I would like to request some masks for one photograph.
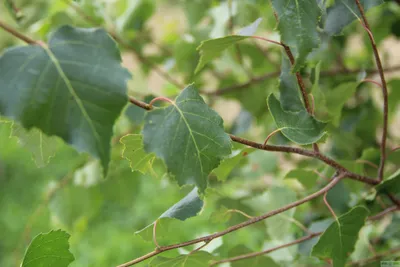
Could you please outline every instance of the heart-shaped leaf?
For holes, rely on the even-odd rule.
[[[70,236],[69,234],[61,230],[57,230],[44,234],[40,234],[33,239],[27,250],[23,260],[22,267],[34,267],[51,266],[66,267],[75,260],[74,256],[72,254],[69,250],[69,244],[68,240]]]
[[[357,206],[341,216],[328,227],[324,232],[317,243],[313,248],[312,255],[322,258],[332,258],[334,267],[341,267],[345,266],[346,260],[349,254],[353,251],[355,244],[358,239],[358,234],[360,230],[365,223],[365,221],[369,213],[367,209],[361,206]]]
[[[268,98],[267,103],[276,125],[286,137],[292,141],[302,145],[311,144],[317,142],[320,138],[324,136],[326,132],[324,130],[326,123],[318,121],[313,117],[307,113],[306,109],[296,112],[284,111],[282,108],[280,103],[272,93]]]
[[[219,165],[220,161],[231,153],[231,141],[229,136],[224,131],[222,118],[216,112],[209,108],[202,98],[197,92],[192,84],[182,91],[176,99],[170,106],[163,108],[155,108],[146,114],[143,135],[144,148],[149,153],[153,152],[165,162],[170,172],[175,175],[179,185],[190,184],[195,184],[202,193],[207,186],[207,178],[210,172]]]

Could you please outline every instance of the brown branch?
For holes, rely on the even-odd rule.
[[[342,173],[332,179],[327,185],[318,191],[300,200],[296,201],[278,209],[269,212],[260,216],[255,217],[246,221],[232,226],[222,231],[209,235],[184,242],[166,246],[163,246],[145,255],[131,261],[125,263],[116,267],[127,267],[143,261],[163,252],[170,250],[187,246],[202,242],[209,242],[214,239],[225,235],[268,218],[281,213],[288,210],[305,203],[324,194],[332,188],[343,178],[348,174]]]
[[[351,172],[334,160],[318,152],[304,149],[300,148],[284,146],[279,146],[265,145],[258,143],[245,139],[232,135],[230,135],[231,139],[236,142],[252,147],[262,150],[270,151],[291,153],[298,154],[320,160],[331,166],[337,170],[341,171],[346,173],[349,178],[366,183],[372,185],[379,184],[379,181],[375,179],[367,177]]]
[[[152,106],[151,105],[141,101],[134,99],[136,98],[130,97],[129,98],[130,103],[131,103],[141,108],[150,111],[148,110],[152,110]]]
[[[356,3],[361,15],[362,19],[361,23],[367,32],[370,40],[373,51],[381,82],[383,98],[383,128],[381,140],[381,156],[380,163],[378,171],[378,178],[382,181],[383,179],[385,162],[386,158],[386,144],[388,124],[388,92],[384,72],[378,50],[372,33],[367,19],[365,15],[364,9],[359,0],[355,0]]]
[[[4,22],[0,20],[0,28],[1,28],[7,32],[11,34],[21,40],[28,44],[32,45],[36,45],[37,43],[36,41],[25,35],[19,32],[15,29],[8,25]]]
[[[324,232],[318,232],[316,233],[312,233],[308,235],[285,244],[259,252],[255,252],[241,255],[217,261],[212,262],[209,266],[212,266],[223,263],[232,262],[242,260],[259,256],[278,250],[284,248],[300,243],[313,238],[322,234]]]
[[[400,252],[400,247],[398,247],[393,249],[380,253],[377,254],[372,257],[365,259],[357,261],[350,262],[349,265],[352,266],[362,266],[368,263],[370,263],[378,260],[384,257],[388,256],[392,254],[395,254]]]

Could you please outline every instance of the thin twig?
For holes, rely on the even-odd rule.
[[[335,213],[329,203],[327,199],[327,191],[324,195],[323,200],[325,204],[329,210],[335,220],[337,221],[337,217]]]
[[[141,108],[150,111],[148,110],[152,110],[152,106],[151,105],[141,101],[134,99],[136,98],[130,97],[129,98],[130,103],[131,103]]]
[[[275,130],[268,135],[263,144],[265,146],[270,138],[275,134],[281,131],[283,129],[277,129]]]
[[[254,257],[260,256],[286,247],[300,243],[313,238],[320,235],[324,232],[312,233],[309,232],[309,235],[306,236],[293,241],[286,244],[282,245],[269,249],[259,252],[255,252],[241,255],[226,259],[212,262],[210,265],[211,266],[218,264],[237,261]],[[374,216],[367,218],[368,221],[371,221],[379,219],[384,216],[398,209],[396,206],[394,206]],[[379,255],[378,253],[376,256]]]
[[[152,231],[153,237],[153,243],[155,244],[156,248],[156,249],[160,247],[160,246],[157,241],[156,234],[158,219],[154,222],[153,229],[153,233]]]
[[[230,262],[233,262],[246,259],[255,257],[270,253],[271,252],[284,248],[300,243],[313,238],[322,234],[324,232],[316,232],[318,233],[313,233],[285,244],[259,252],[255,252],[246,254],[221,260],[212,262],[209,266],[213,266],[218,264]]]
[[[360,181],[371,185],[375,185],[380,184],[378,180],[351,172],[334,160],[318,152],[313,151],[300,148],[285,146],[279,146],[265,145],[258,143],[245,139],[232,135],[230,135],[231,139],[236,142],[252,147],[262,150],[270,151],[291,153],[298,154],[309,157],[317,159],[324,162],[339,171],[346,172],[348,177],[354,180]]]
[[[15,29],[8,25],[4,22],[0,20],[0,28],[4,29],[4,30],[21,40],[28,44],[35,45],[37,44],[37,42],[29,37],[19,32]]]
[[[228,213],[236,213],[240,214],[245,217],[249,219],[255,218],[253,217],[255,216],[251,216],[244,212],[236,209],[230,209],[226,211],[225,214]]]
[[[244,222],[237,224],[226,229],[222,231],[209,235],[188,241],[167,246],[163,246],[145,255],[131,261],[125,263],[116,267],[127,267],[143,261],[156,255],[166,251],[187,246],[202,242],[209,240],[210,241],[216,238],[220,237],[248,226],[261,221],[305,203],[324,194],[332,188],[342,179],[346,176],[346,173],[342,173],[332,179],[327,185],[318,191],[300,200],[296,201],[278,209],[269,212],[260,216],[255,217]]]
[[[364,9],[359,0],[355,0],[356,3],[361,15],[362,19],[361,23],[366,30],[371,43],[376,63],[381,81],[381,85],[383,98],[383,127],[381,141],[381,154],[380,165],[378,171],[378,178],[382,181],[383,179],[385,162],[386,158],[386,144],[388,124],[388,92],[384,72],[378,50],[372,33],[367,19],[365,15]]]
[[[381,88],[382,88],[382,84],[374,80],[370,79],[366,79],[362,80],[362,82],[366,82],[374,84]]]

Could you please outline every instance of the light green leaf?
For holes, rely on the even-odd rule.
[[[61,230],[57,230],[44,234],[40,234],[33,239],[27,250],[23,260],[22,267],[36,267],[49,266],[66,267],[75,260],[73,254],[69,250],[69,245],[68,240],[70,236],[69,234]]]
[[[313,49],[318,47],[319,43],[319,35],[317,29],[318,23],[321,15],[321,11],[316,1],[304,0],[272,0],[272,5],[279,19],[278,29],[281,35],[281,41],[290,47],[296,59],[295,65],[293,68],[295,72],[304,65],[307,56]]]
[[[375,188],[379,191],[384,191],[389,192],[394,194],[398,194],[400,191],[400,169],[399,169],[394,173],[390,176],[390,177],[386,179]]]
[[[301,183],[305,188],[306,189],[312,189],[316,184],[317,179],[318,181],[319,176],[314,172],[310,170],[300,169],[295,169],[286,174],[285,179],[295,179]]]
[[[163,267],[168,266],[191,267],[207,267],[209,266],[209,262],[214,259],[213,255],[203,251],[198,251],[190,254],[182,255],[181,255],[175,258],[168,258],[161,256],[159,256],[150,261],[149,266],[150,267]]]
[[[35,128],[29,130],[25,130],[23,127],[16,123],[9,121],[11,124],[11,132],[10,137],[16,137],[20,145],[31,152],[32,159],[39,168],[46,166],[50,161],[51,158],[55,156],[57,149],[61,146],[59,140],[55,137],[51,137],[44,134],[39,130]],[[0,120],[0,123],[4,123],[8,121],[5,120]]]
[[[326,105],[328,111],[332,119],[332,123],[336,126],[338,126],[340,121],[341,116],[341,112],[345,103],[346,103],[351,96],[353,96],[356,90],[358,83],[354,82],[350,82],[346,83],[342,83],[338,86],[332,90],[325,91],[325,96],[327,100]]]
[[[247,38],[249,36],[232,35],[224,37],[213,39],[201,42],[197,49],[200,54],[200,59],[195,71],[195,73],[199,72],[204,66],[215,58],[220,57],[221,53],[232,45]]]
[[[115,43],[105,31],[100,29],[84,29],[65,26],[57,30],[51,37],[47,49],[37,45],[15,47],[7,50],[0,59],[0,113],[20,122],[26,130],[35,127],[41,129],[46,135],[57,135],[81,152],[87,152],[100,159],[106,174],[110,156],[110,140],[113,133],[113,125],[126,102],[126,80],[130,78],[130,74],[120,65],[121,61],[120,55]]]
[[[142,140],[142,135],[138,134],[128,134],[121,138],[120,141],[124,146],[124,148],[122,152],[122,156],[127,159],[130,163],[130,168],[131,166],[132,171],[139,171],[144,174],[152,168],[153,161],[156,156],[152,153],[146,153],[144,150]]]
[[[324,130],[326,123],[321,122],[317,120],[313,117],[308,114],[306,110],[304,110],[297,112],[284,111],[282,108],[280,103],[272,93],[268,98],[267,103],[276,125],[286,137],[292,141],[302,145],[311,144],[317,142],[320,138],[324,136],[326,132]]]
[[[340,34],[344,27],[346,26],[356,19],[361,17],[359,10],[355,1],[353,0],[336,0],[334,5],[327,10],[327,16],[325,22],[324,31],[330,35],[335,35]],[[384,2],[381,0],[360,0],[365,12],[371,8],[379,5]]]
[[[367,209],[361,206],[357,206],[336,219],[322,235],[317,244],[313,248],[312,255],[322,258],[332,258],[334,267],[344,267],[348,256],[354,249],[355,244],[358,239],[358,233],[364,224],[369,213]]]
[[[291,64],[289,60],[286,55],[282,55],[282,62],[279,86],[280,96],[280,100],[283,111],[292,111],[294,112],[304,110],[303,104],[300,98],[300,91],[297,80],[296,76],[291,71]]]
[[[170,106],[163,108],[156,108],[146,114],[143,135],[144,148],[149,153],[153,152],[165,162],[170,172],[175,175],[179,185],[190,184],[196,184],[201,193],[207,188],[207,179],[210,172],[219,165],[220,161],[231,153],[231,141],[229,136],[224,131],[222,118],[214,111],[207,106],[192,84],[184,89],[176,99]]]
[[[245,149],[241,149],[233,151],[231,155],[227,158],[223,160],[219,166],[215,169],[213,171],[219,181],[225,181],[234,168],[244,159],[245,159],[248,154],[253,152],[256,150],[252,148],[243,148]]]

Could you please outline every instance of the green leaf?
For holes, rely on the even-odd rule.
[[[200,59],[195,71],[195,73],[199,72],[204,66],[215,58],[220,57],[221,53],[232,45],[247,38],[249,36],[232,35],[224,37],[213,39],[201,42],[197,49],[200,54]]]
[[[142,140],[142,135],[138,134],[128,134],[121,138],[120,141],[124,146],[124,148],[122,152],[122,156],[127,159],[130,163],[130,168],[131,166],[132,171],[139,171],[144,174],[152,168],[153,161],[155,157],[154,153],[146,153],[144,150]]]
[[[260,256],[250,258],[237,261],[231,263],[231,267],[263,267],[261,266],[270,267],[279,267],[279,265],[273,260],[269,257],[264,255],[260,255]],[[232,249],[228,252],[229,257],[233,257],[238,256],[243,254],[247,254],[253,252],[245,246],[243,245],[238,245]]]
[[[390,177],[386,179],[375,188],[379,191],[383,191],[395,194],[398,194],[400,191],[400,169],[399,169],[394,173],[390,176]]]
[[[14,137],[18,138],[18,143],[26,149],[30,151],[32,156],[31,156],[37,167],[41,168],[45,166],[49,163],[51,158],[55,156],[57,150],[60,144],[56,137],[49,137],[44,134],[39,130],[35,128],[26,131],[23,127],[18,124],[11,121],[5,120],[0,120],[0,123],[4,123],[8,122],[11,123],[11,130],[10,138]]]
[[[160,216],[157,220],[158,221],[157,226],[158,232],[168,232],[168,229],[172,220],[159,220],[165,218],[170,218],[179,220],[183,221],[191,217],[195,216],[200,212],[203,207],[204,203],[200,198],[197,191],[196,186],[192,191],[178,202],[172,206]],[[151,223],[151,224],[140,230],[134,233],[141,235],[144,240],[151,240],[151,236],[153,235],[151,226],[153,226],[155,222]],[[161,226],[164,228],[160,231]]]
[[[48,266],[67,267],[70,263],[74,261],[74,257],[69,250],[69,245],[68,240],[70,236],[69,234],[61,230],[57,230],[44,234],[40,234],[33,239],[27,250],[23,260],[22,267],[37,267]]]
[[[204,203],[199,197],[197,188],[194,188],[192,191],[178,202],[171,207],[158,218],[173,218],[178,219],[183,221],[187,219],[188,218],[196,216],[201,210],[203,206]]]
[[[330,114],[332,119],[332,123],[336,126],[338,126],[340,121],[341,116],[341,112],[344,105],[348,100],[351,96],[353,96],[356,90],[358,83],[354,82],[349,82],[347,83],[343,83],[338,86],[332,90],[326,91],[325,94],[326,100],[327,98],[326,105],[327,109]]]
[[[310,189],[314,188],[319,177],[315,172],[309,170],[301,169],[295,169],[286,174],[285,179],[295,179],[301,183],[305,188],[306,189]]]
[[[292,141],[302,145],[311,144],[317,142],[320,138],[324,136],[326,132],[324,130],[326,123],[321,122],[317,120],[313,117],[308,114],[306,110],[304,110],[297,112],[284,111],[282,108],[280,103],[272,93],[268,98],[267,103],[272,116],[274,120],[276,125],[287,138]]]
[[[353,0],[336,0],[334,5],[327,10],[327,15],[324,28],[324,31],[330,35],[336,35],[340,34],[344,27],[346,26],[356,19],[361,17],[359,10],[355,1]],[[381,0],[360,0],[365,12],[366,12],[371,8],[379,5],[384,2]]]
[[[336,219],[322,235],[317,244],[313,248],[312,255],[322,258],[332,258],[334,267],[340,267],[345,266],[346,260],[348,256],[353,250],[358,237],[358,233],[364,224],[369,212],[365,207],[357,206]]]
[[[144,147],[147,152],[153,152],[159,157],[163,159],[167,166],[169,171],[174,174],[179,185],[190,184],[196,184],[201,193],[207,188],[207,178],[209,173],[218,166],[223,157],[228,156],[231,152],[231,141],[229,136],[224,131],[222,118],[216,112],[209,108],[197,92],[192,84],[184,89],[176,99],[170,106],[163,108],[156,108],[146,114],[143,132],[144,140]]]
[[[303,104],[300,98],[300,90],[298,86],[297,78],[296,78],[295,74],[291,73],[290,68],[291,70],[291,64],[289,60],[286,55],[282,55],[282,62],[279,86],[280,96],[280,100],[283,111],[292,111],[294,112],[304,110]]]
[[[181,267],[207,267],[209,266],[209,262],[214,259],[213,255],[203,251],[198,251],[190,254],[182,255],[181,255],[175,258],[168,258],[160,256],[157,257],[150,261],[149,266],[150,267],[178,266]]]
[[[319,43],[319,35],[317,29],[318,23],[321,15],[321,11],[316,1],[302,0],[272,0],[272,5],[279,19],[278,29],[281,35],[281,41],[290,47],[296,58],[295,66],[293,68],[294,71],[298,71],[304,64],[307,56],[313,49],[318,47]]]
[[[110,140],[113,133],[113,125],[126,102],[126,80],[130,78],[130,74],[120,65],[121,59],[115,43],[105,31],[100,29],[84,29],[65,26],[57,30],[51,37],[47,49],[37,45],[18,47],[7,50],[0,59],[0,113],[18,121],[27,129],[34,127],[41,129],[46,135],[56,135],[60,137],[80,152],[87,152],[100,159],[105,173],[107,172],[110,155]]]
[[[256,150],[252,148],[243,148],[245,149],[241,149],[233,151],[229,158],[224,159],[219,166],[215,169],[213,171],[219,181],[225,181],[234,168],[250,153],[254,152]]]

